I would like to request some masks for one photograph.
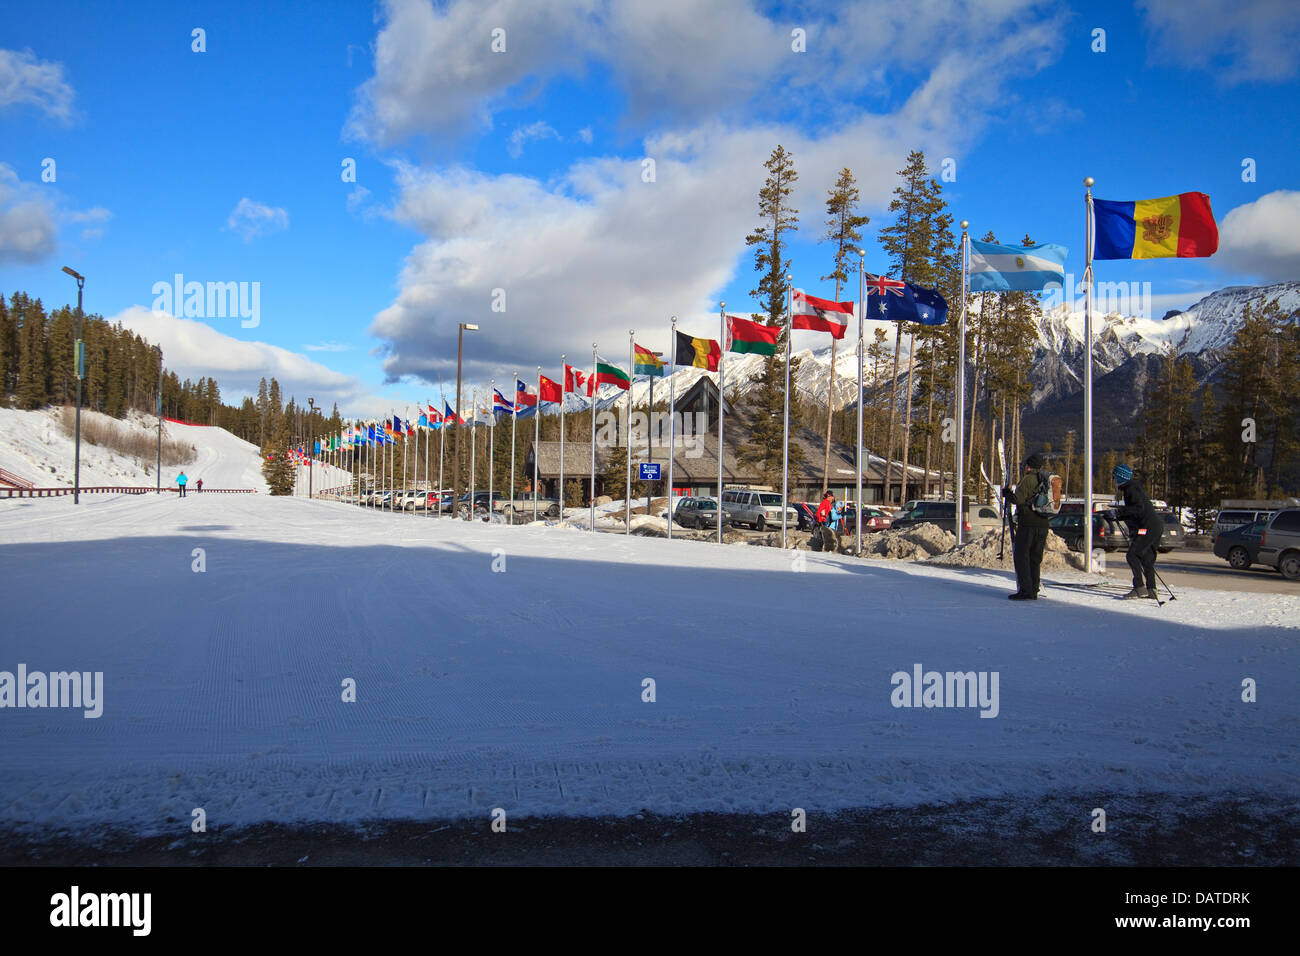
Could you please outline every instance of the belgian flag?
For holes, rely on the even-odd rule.
[[[717,371],[722,352],[720,344],[713,340],[690,337],[681,332],[677,332],[675,346],[675,364],[704,368],[710,371]]]

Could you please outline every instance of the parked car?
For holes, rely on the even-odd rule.
[[[1213,540],[1213,552],[1216,556],[1227,560],[1231,567],[1238,570],[1246,570],[1259,561],[1258,554],[1262,535],[1268,523],[1266,519],[1233,528],[1216,535]]]
[[[1285,508],[1273,514],[1261,536],[1258,554],[1258,562],[1278,569],[1289,581],[1300,581],[1300,508]]]
[[[862,526],[863,533],[885,530],[891,526],[893,518],[880,508],[868,505],[863,507]],[[850,504],[843,509],[843,530],[847,533],[856,533],[856,505]]]
[[[913,508],[900,514],[890,525],[891,530],[900,530],[926,523],[935,524],[951,533],[955,533],[956,515],[956,506],[954,502],[928,501],[918,501]],[[969,504],[965,511],[963,527],[965,532],[972,534],[982,534],[989,530],[998,530],[1001,526],[1001,516],[991,505]]]
[[[795,510],[797,518],[797,530],[802,531],[809,531],[816,526],[816,516],[817,506],[809,502],[792,502],[791,507]]]
[[[473,509],[476,514],[485,514],[489,508],[489,502],[494,506],[505,499],[504,493],[497,491],[490,492],[484,491],[474,491],[473,496]],[[470,505],[470,492],[460,495],[457,504],[457,511],[467,510]]]
[[[1074,514],[1062,513],[1050,518],[1049,525],[1051,531],[1063,539],[1070,550],[1082,553],[1084,546],[1084,529],[1082,512],[1079,508]],[[1113,551],[1126,546],[1127,538],[1116,522],[1112,522],[1100,514],[1093,514],[1093,547]]]
[[[783,508],[782,494],[771,492],[748,489],[728,489],[723,492],[721,499],[725,519],[733,524],[748,525],[759,531],[763,531],[773,525],[780,526],[782,519],[782,510],[786,512],[786,520],[789,525],[797,525],[797,514],[794,508]]]
[[[717,527],[718,511],[717,501],[712,498],[705,498],[687,497],[678,501],[674,511],[674,521],[683,527],[694,528]]]
[[[1217,514],[1210,533],[1213,538],[1223,532],[1251,524],[1258,521],[1267,521],[1273,516],[1274,512],[1270,510],[1238,509],[1223,509]]]
[[[1166,553],[1174,549],[1184,547],[1186,533],[1180,517],[1176,511],[1169,510],[1160,513],[1165,522],[1165,526],[1158,549],[1159,553]]]

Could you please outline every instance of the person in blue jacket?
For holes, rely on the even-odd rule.
[[[182,471],[178,476],[176,480],[178,485],[179,495],[181,498],[185,497],[186,491],[186,486],[188,479],[186,474]]]
[[[827,519],[827,526],[834,538],[836,553],[842,553],[842,532],[843,510],[842,503],[832,496]],[[824,549],[829,551],[829,541]]]

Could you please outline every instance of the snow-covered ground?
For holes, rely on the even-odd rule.
[[[258,822],[483,817],[500,806],[513,816],[791,810],[927,804],[988,796],[1034,799],[1060,793],[1300,794],[1296,744],[1300,715],[1300,598],[1185,590],[1166,607],[1056,587],[1037,603],[1011,605],[1006,573],[583,532],[541,525],[509,526],[386,514],[321,500],[203,495],[31,500],[0,503],[0,575],[8,599],[0,646],[0,671],[103,671],[102,717],[88,719],[77,709],[0,709],[0,824],[22,829],[124,825],[143,831],[187,830],[193,808],[205,809],[209,828]],[[997,673],[997,699],[982,707],[894,707],[894,674],[923,670]],[[1245,677],[1259,681],[1258,703],[1241,701]],[[347,680],[355,681],[356,703],[341,700]],[[655,702],[643,700],[646,679],[654,680]]]
[[[40,487],[72,486],[74,470],[74,440],[60,427],[61,408],[28,411],[0,408],[0,466]],[[164,437],[194,447],[195,459],[181,467],[163,466],[163,486],[171,486],[179,471],[184,469],[192,486],[200,478],[208,488],[251,488],[265,494],[268,490],[262,474],[258,447],[222,429],[163,421]],[[147,456],[141,461],[83,441],[81,448],[81,485],[155,485],[155,457]],[[95,412],[83,410],[83,425],[92,420],[112,423],[116,428],[138,430],[151,439],[156,434],[157,418],[136,413],[119,422]],[[314,488],[348,484],[348,472],[315,462]],[[304,496],[307,488],[307,472],[299,469]]]

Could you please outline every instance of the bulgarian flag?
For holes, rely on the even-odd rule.
[[[596,370],[595,383],[596,387],[606,384],[612,384],[623,390],[629,390],[631,386],[630,376],[615,365],[609,364],[602,360],[598,359]]]
[[[729,335],[728,351],[748,354],[775,355],[777,340],[781,330],[776,326],[766,326],[754,321],[737,316],[727,315],[727,323]]]
[[[540,376],[540,391],[539,400],[543,402],[552,402],[557,403],[562,401],[562,392],[560,384],[544,376]]]
[[[651,376],[664,376],[664,363],[654,352],[639,345],[634,345],[634,361],[633,368],[634,374],[641,374]]]
[[[843,339],[847,330],[848,320],[854,313],[854,302],[837,302],[822,299],[794,290],[793,295],[792,328],[830,332],[835,339]]]

